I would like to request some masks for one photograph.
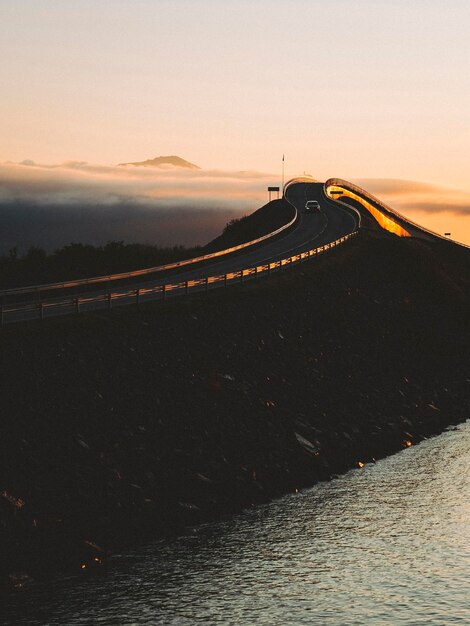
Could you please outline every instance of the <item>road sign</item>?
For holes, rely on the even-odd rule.
[[[277,193],[277,197],[279,200],[279,195],[280,187],[278,186],[270,186],[268,187],[269,197],[269,201],[271,201],[271,194],[272,192],[276,192]]]

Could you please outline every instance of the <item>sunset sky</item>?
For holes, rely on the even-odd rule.
[[[457,238],[470,244],[470,200],[468,174],[470,155],[470,8],[469,0],[240,0],[228,2],[205,0],[0,0],[0,162],[31,160],[44,164],[57,164],[72,160],[111,165],[174,153],[208,170],[267,172],[279,177],[282,153],[286,153],[286,177],[308,172],[321,181],[332,176],[356,180],[386,179],[427,183],[425,203],[415,187],[392,188],[398,211],[412,210],[413,217],[431,227],[459,230]],[[452,189],[449,202],[445,188]],[[438,210],[442,200],[446,210]]]

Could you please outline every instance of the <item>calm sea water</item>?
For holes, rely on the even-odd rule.
[[[382,624],[433,625],[470,624],[470,421],[463,425],[384,460],[298,494],[289,496],[224,521],[200,527],[169,543],[157,542],[135,552],[113,557],[108,574],[100,578],[63,581],[26,588],[4,600],[0,606],[5,624],[74,626],[79,625],[139,626],[156,625],[186,626],[199,625],[345,625]]]

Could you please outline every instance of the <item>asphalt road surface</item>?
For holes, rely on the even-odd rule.
[[[283,237],[248,250],[241,254],[216,259],[211,263],[202,267],[182,270],[171,274],[171,282],[177,282],[199,279],[217,274],[223,274],[237,271],[243,268],[281,259],[288,255],[300,252],[315,246],[321,246],[351,232],[356,229],[356,222],[352,215],[324,196],[322,183],[298,183],[288,188],[286,196],[290,203],[294,205],[298,211],[300,218],[294,228]],[[305,205],[308,200],[317,200],[320,204],[322,209],[320,213],[305,213]],[[149,281],[141,281],[133,287],[163,284],[169,280],[166,276],[157,280]]]
[[[322,246],[356,230],[357,222],[351,213],[324,196],[322,183],[310,183],[301,182],[289,185],[285,197],[299,211],[299,218],[293,229],[285,235],[235,254],[217,258],[212,262],[207,262],[159,274],[158,278],[138,277],[135,282],[112,286],[113,296],[121,304],[135,302],[135,296],[131,296],[131,291],[150,289],[170,282],[173,284],[204,279],[209,276],[222,275],[241,271],[241,269],[276,261],[312,248]],[[38,309],[38,302],[14,311],[8,311],[15,306],[4,307],[3,322],[10,322],[61,315],[77,311],[69,296],[57,296],[43,301],[43,310]],[[109,295],[109,287],[91,290],[84,289],[80,294],[74,294],[73,298],[81,300],[80,310],[104,309],[106,299]],[[317,200],[321,207],[321,212],[305,212],[306,200]]]

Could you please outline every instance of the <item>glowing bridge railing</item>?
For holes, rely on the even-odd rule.
[[[334,184],[329,181],[325,185],[325,191],[328,197],[336,201],[341,202],[339,198],[335,197],[335,192],[340,192],[341,196],[346,196],[358,202],[372,215],[382,228],[401,237],[407,237],[411,236],[409,231],[403,227],[400,223],[391,217],[382,210],[377,207],[364,197],[367,194],[361,194],[357,191],[351,189],[347,186],[342,184]]]
[[[366,210],[370,212],[377,221],[381,227],[402,237],[421,237],[427,239],[433,239],[437,238],[449,242],[449,240],[437,233],[425,228],[399,213],[362,188],[345,180],[337,178],[331,178],[325,182],[324,187],[326,196],[342,204],[340,198],[335,197],[334,192],[336,191],[359,202]]]

